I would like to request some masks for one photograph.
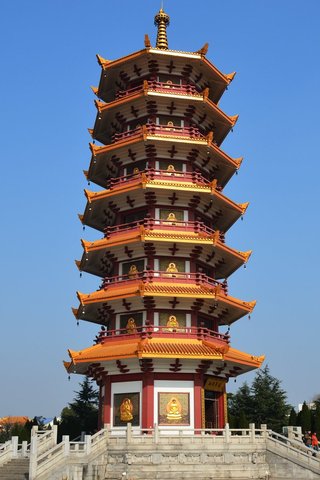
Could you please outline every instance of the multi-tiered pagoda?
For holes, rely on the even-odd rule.
[[[156,47],[152,47],[146,34],[144,49],[114,61],[97,58],[102,69],[99,87],[95,88],[97,116],[91,135],[94,140],[90,145],[92,156],[89,168],[85,173],[87,180],[103,188],[97,192],[86,190],[87,204],[80,222],[101,232],[104,238],[91,242],[82,240],[84,254],[77,264],[79,269],[102,278],[102,287],[89,294],[77,293],[81,305],[73,311],[76,319],[96,323],[101,329],[94,345],[79,351],[69,350],[71,361],[65,364],[69,372],[89,375],[95,379],[100,388],[100,425],[109,424],[116,431],[131,423],[133,428],[146,429],[156,424],[165,429],[222,428],[227,421],[226,386],[228,380],[260,366],[263,359],[230,347],[229,326],[252,311],[256,303],[241,300],[229,295],[226,278],[248,261],[251,251],[241,252],[225,244],[225,233],[246,211],[247,203],[237,203],[223,194],[224,187],[241,165],[241,158],[233,159],[219,147],[237,121],[238,116],[229,116],[218,107],[219,100],[235,74],[222,74],[206,57],[207,45],[195,53],[168,49],[166,28],[170,17],[161,9],[154,19],[158,30]],[[226,333],[218,332],[222,325]]]

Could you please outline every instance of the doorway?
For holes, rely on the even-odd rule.
[[[219,428],[219,418],[218,411],[219,413],[218,404],[218,395],[220,395],[216,392],[205,390],[205,427],[206,429],[210,429]]]

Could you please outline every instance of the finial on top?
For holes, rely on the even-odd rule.
[[[157,37],[156,48],[163,49],[168,49],[167,31],[166,30],[167,25],[169,25],[170,21],[170,17],[164,12],[163,8],[160,8],[159,12],[155,15],[154,23],[158,28]]]

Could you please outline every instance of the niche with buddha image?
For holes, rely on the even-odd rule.
[[[163,220],[168,222],[169,224],[174,225],[177,223],[185,221],[184,220],[184,212],[183,210],[171,209],[160,209],[160,220]]]
[[[167,160],[168,161],[162,160],[160,161],[159,162],[159,169],[166,172],[174,174],[177,172],[182,172],[183,170],[183,162],[179,161]]]
[[[186,326],[186,313],[177,311],[168,311],[166,312],[159,312],[159,325],[168,329],[168,331],[178,332],[180,331],[184,331]]]
[[[190,401],[188,392],[176,393],[158,392],[158,426],[168,426],[172,425],[189,426],[190,424]]]
[[[130,279],[138,278],[139,277],[139,273],[143,271],[144,269],[144,261],[142,258],[141,260],[137,260],[129,262],[125,262],[121,264],[122,268],[122,275],[124,275]]]
[[[159,261],[159,271],[161,272],[165,272],[162,274],[166,277],[171,278],[179,277],[184,278],[181,274],[185,272],[185,260],[181,259],[174,258],[170,258],[166,257],[167,258],[160,258]]]
[[[146,168],[146,161],[141,161],[137,162],[133,163],[135,164],[130,164],[126,166],[126,174],[128,175],[144,171]]]
[[[143,324],[143,316],[142,312],[138,313],[126,314],[120,315],[120,329],[125,333],[132,334],[136,333],[140,331]]]
[[[114,394],[113,401],[113,426],[116,427],[124,426],[128,423],[130,423],[134,426],[140,426],[140,396],[139,392],[134,392],[132,393],[124,393]]]

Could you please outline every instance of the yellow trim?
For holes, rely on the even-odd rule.
[[[205,429],[205,390],[202,386],[201,388],[201,420],[202,428]]]

